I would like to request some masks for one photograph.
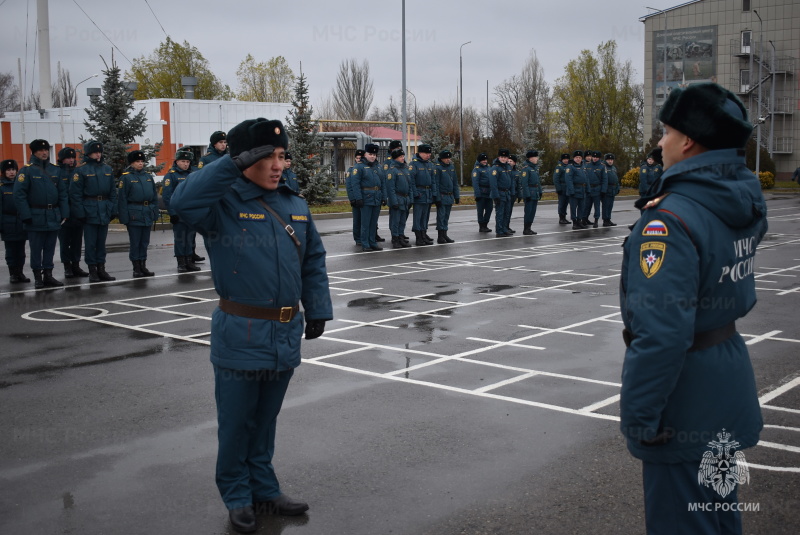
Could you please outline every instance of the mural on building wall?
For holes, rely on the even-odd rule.
[[[654,119],[673,87],[684,87],[691,83],[706,81],[716,81],[716,51],[717,25],[691,28],[660,31],[654,32],[653,62],[653,72],[654,104],[653,111]]]

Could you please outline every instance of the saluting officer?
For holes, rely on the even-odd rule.
[[[438,156],[438,161],[434,168],[434,178],[436,194],[435,203],[437,208],[436,227],[438,234],[437,243],[442,244],[455,242],[448,235],[448,229],[449,219],[453,204],[460,204],[460,191],[454,165],[452,163],[452,153],[447,150],[442,150]]]
[[[406,224],[411,204],[411,187],[408,167],[405,161],[405,152],[399,147],[390,152],[393,159],[387,171],[386,178],[389,213],[389,222],[393,248],[403,248],[410,247],[410,243],[403,239]]]
[[[151,227],[158,218],[159,213],[158,204],[158,194],[152,175],[144,170],[146,156],[142,150],[135,150],[128,153],[127,158],[129,166],[122,175],[119,182],[119,218],[121,223],[126,225],[130,241],[129,255],[133,268],[133,277],[137,278],[155,275],[146,267],[147,251],[150,240]]]
[[[490,178],[490,196],[495,205],[495,231],[497,237],[510,237],[512,235],[506,225],[508,219],[506,215],[510,204],[513,202],[511,194],[513,183],[508,162],[510,154],[508,149],[501,148],[498,152],[498,156],[493,162]]]
[[[224,156],[227,152],[227,136],[225,132],[221,131],[214,131],[210,137],[210,143],[208,147],[207,152],[200,160],[198,163],[198,169]]]
[[[383,249],[378,245],[376,239],[377,220],[381,209],[383,187],[377,159],[379,147],[375,144],[370,143],[365,145],[365,154],[361,162],[357,163],[352,170],[352,174],[354,181],[353,193],[355,198],[355,203],[360,206],[361,214],[361,227],[360,234],[363,251],[379,251]]]
[[[569,222],[566,218],[567,210],[569,203],[569,198],[566,193],[566,186],[564,176],[566,168],[569,164],[570,156],[566,152],[560,155],[560,160],[553,172],[553,181],[558,198],[557,211],[559,218],[559,224],[569,224]]]
[[[106,242],[110,221],[118,216],[117,189],[111,167],[103,162],[103,144],[97,141],[91,140],[84,145],[84,164],[75,170],[69,192],[70,204],[74,214],[84,225],[85,256],[89,269],[90,282],[113,281],[117,279],[108,274],[105,268],[106,256]]]
[[[417,246],[432,245],[433,241],[427,233],[431,206],[436,195],[436,185],[433,179],[433,165],[430,159],[432,150],[430,145],[422,144],[418,146],[417,153],[409,166],[410,170],[413,200],[413,222],[412,229],[415,233]]]
[[[300,187],[297,178],[297,176],[291,168],[292,162],[292,158],[291,154],[287,152],[285,156],[285,168],[282,174],[281,182],[288,187],[297,193],[300,193]]]
[[[663,150],[664,174],[635,205],[643,212],[624,244],[620,286],[620,308],[626,343],[620,398],[620,425],[631,454],[642,461],[647,533],[742,534],[742,525],[736,485],[746,479],[746,466],[740,450],[757,445],[763,424],[755,377],[745,341],[737,331],[735,321],[745,316],[757,302],[753,267],[757,246],[767,232],[767,208],[757,176],[746,167],[744,148],[752,133],[745,106],[732,92],[712,83],[700,83],[673,89],[658,115],[665,128],[659,145]]]
[[[564,170],[564,179],[566,187],[566,193],[569,199],[570,207],[570,213],[573,225],[573,230],[585,229],[589,227],[583,223],[582,216],[584,209],[584,203],[586,199],[588,182],[583,166],[582,158],[583,152],[578,150],[573,153],[573,159],[569,166]]]
[[[349,168],[345,176],[345,183],[348,199],[350,203],[353,217],[353,238],[357,247],[362,246],[361,239],[361,208],[363,205],[363,200],[355,195],[356,180],[352,172],[355,165]],[[364,149],[357,149],[354,156],[355,164],[358,164],[362,159],[365,153]]]
[[[83,224],[71,213],[70,217],[63,223],[59,231],[60,259],[64,266],[65,278],[86,277],[90,274],[81,269],[80,265],[83,237]],[[64,184],[68,195],[76,167],[76,150],[71,147],[64,147],[57,154],[57,165],[59,169],[59,177]]]
[[[25,245],[27,234],[23,227],[23,223],[18,213],[14,200],[13,191],[18,169],[18,164],[14,159],[0,161],[0,177],[2,181],[0,187],[2,194],[2,220],[0,220],[0,238],[4,242],[5,254],[5,259],[10,275],[10,283],[30,282],[30,279],[25,276],[23,270],[26,258]]]
[[[46,140],[38,139],[30,143],[31,156],[30,163],[19,170],[13,191],[14,202],[18,213],[23,222],[30,245],[30,259],[35,281],[35,288],[59,287],[64,285],[52,276],[54,254],[59,229],[64,220],[69,217],[70,212],[66,189],[58,175],[59,169],[49,161],[50,144]]]
[[[177,213],[171,205],[171,199],[178,186],[184,182],[195,169],[190,166],[194,156],[190,150],[184,148],[178,150],[175,155],[175,159],[172,166],[165,176],[162,192],[162,199],[170,217],[174,238],[174,252],[177,263],[177,269],[178,273],[196,272],[202,269],[194,264],[193,254],[196,232],[187,224],[181,220]]]
[[[521,191],[521,195],[524,200],[524,235],[533,235],[538,234],[531,228],[535,217],[539,201],[543,194],[538,167],[539,153],[535,150],[526,151],[526,161],[520,174]]]
[[[492,199],[490,193],[490,182],[491,170],[488,164],[488,157],[486,153],[479,153],[476,159],[472,174],[472,182],[477,211],[477,220],[479,224],[479,232],[492,232],[488,226],[491,218],[493,207]]]
[[[602,207],[603,227],[617,226],[611,219],[611,215],[616,195],[618,195],[620,191],[619,179],[617,169],[614,164],[615,156],[612,152],[605,155],[605,167],[601,190],[602,198]]]
[[[655,160],[656,148],[647,155],[646,161],[641,166],[639,170],[639,188],[640,196],[644,196],[653,183],[657,181],[661,177],[663,170],[661,166]]]
[[[283,495],[272,463],[275,446],[276,422],[293,370],[300,365],[304,316],[306,341],[323,335],[325,322],[333,318],[323,244],[304,199],[288,188],[279,186],[288,139],[281,121],[245,120],[228,133],[231,153],[198,171],[175,191],[171,204],[181,218],[203,234],[213,267],[212,276],[221,301],[213,314],[211,326],[211,360],[214,366],[219,445],[215,479],[235,530],[248,533],[256,530],[256,512],[301,516],[308,508],[308,504]]]

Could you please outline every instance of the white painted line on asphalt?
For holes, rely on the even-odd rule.
[[[770,471],[783,472],[787,472],[800,473],[800,468],[792,467],[779,467],[769,466],[747,462],[748,467]]]
[[[305,362],[316,362],[320,360],[326,359],[353,353],[362,352],[368,350],[373,349],[377,346],[366,345],[366,346],[359,347],[352,349],[343,351],[336,353],[310,358],[301,358]],[[337,339],[330,338],[330,340],[335,340]]]
[[[771,428],[783,430],[794,431],[800,432],[800,428],[794,427],[790,427],[778,425],[768,424],[764,424],[765,429],[766,428]]]
[[[615,395],[610,397],[606,399],[587,406],[580,409],[581,411],[592,412],[599,409],[616,402],[620,400],[620,394]]]
[[[495,344],[495,347],[504,346],[513,347],[517,347],[527,349],[544,350],[547,348],[538,346],[534,346],[512,342],[504,342],[495,340],[472,337],[468,337],[467,340],[474,341],[482,342],[491,344]]]
[[[767,447],[767,448],[778,449],[794,453],[800,453],[800,447],[785,445],[777,443],[764,441],[760,440],[757,445]]]
[[[799,385],[800,385],[800,376],[794,378],[788,382],[778,387],[763,395],[759,399],[759,401],[762,406]]]
[[[782,332],[782,331],[778,330],[774,330],[769,332],[762,335],[747,335],[752,337],[746,343],[746,345],[752,345],[761,341],[769,339],[773,336]]]
[[[535,372],[529,372],[516,377],[495,383],[473,390],[473,392],[478,393],[483,393],[514,383],[536,376],[539,373],[534,371]]]
[[[780,411],[784,412],[788,412],[796,414],[800,414],[800,410],[783,407],[771,405],[766,405],[762,404],[761,407],[764,409],[768,409]]]

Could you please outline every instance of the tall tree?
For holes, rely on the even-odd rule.
[[[19,89],[15,81],[14,74],[10,73],[0,73],[0,117],[4,116],[5,112],[18,111],[19,109]]]
[[[332,94],[333,107],[338,119],[366,120],[374,98],[373,82],[370,76],[369,62],[365,60],[360,64],[353,58],[341,61],[335,88]]]
[[[570,61],[566,67],[564,76],[558,80],[554,93],[555,117],[568,146],[576,148],[590,148],[615,153],[618,168],[627,169],[636,157],[642,144],[641,121],[643,94],[639,85],[634,83],[635,72],[630,61],[622,62],[618,59],[616,42],[612,40],[599,45],[596,54],[584,49],[579,58]]]
[[[295,75],[283,56],[272,57],[268,62],[256,62],[252,55],[248,54],[246,58],[241,62],[237,71],[237,79],[239,86],[238,99],[245,101],[272,102],[289,102],[292,96],[292,91],[295,80]]]
[[[172,98],[179,99],[184,97],[184,90],[181,84],[181,77],[188,76],[196,77],[198,84],[195,90],[195,98],[200,99],[211,99],[228,100],[232,98],[232,93],[229,87],[221,82],[211,71],[208,62],[198,50],[186,41],[181,44],[173,41],[168,36],[148,58],[144,56],[134,59],[131,70],[125,74],[127,79],[137,82],[138,86],[134,95],[135,99]]]
[[[53,85],[52,92],[52,101],[54,107],[69,107],[77,105],[77,95],[76,90],[71,81],[69,70],[62,70],[61,66],[59,61],[57,68],[57,77],[56,81]]]
[[[104,62],[106,69],[102,71],[105,76],[101,96],[92,98],[90,107],[85,109],[87,116],[84,125],[92,139],[99,141],[104,144],[104,160],[112,167],[115,177],[119,177],[127,166],[127,153],[136,137],[144,133],[146,126],[146,115],[143,109],[134,113],[133,97],[124,89],[121,77],[121,73],[112,56],[111,66]],[[141,148],[148,160],[157,154],[160,144],[154,146],[144,144]],[[149,172],[160,171],[160,167],[148,167]],[[89,140],[81,139],[83,143]]]
[[[293,155],[292,168],[297,176],[301,188],[301,192],[309,204],[329,204],[336,195],[336,188],[333,181],[330,168],[322,165],[321,158],[323,151],[323,138],[316,133],[318,125],[312,118],[313,108],[310,103],[308,86],[302,70],[294,88],[294,95],[292,101],[293,108],[289,114],[286,127],[290,140],[290,151]]]
[[[535,50],[531,51],[520,73],[511,77],[496,87],[494,91],[496,102],[502,117],[508,122],[507,129],[510,133],[515,145],[524,145],[526,130],[530,125],[534,126],[540,139],[548,138],[549,124],[548,116],[551,97],[549,87],[545,80],[543,68],[537,57]]]

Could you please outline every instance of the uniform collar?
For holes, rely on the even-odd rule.
[[[243,177],[242,175],[236,179],[231,187],[239,196],[242,200],[246,201],[270,195],[277,193],[277,190],[273,191],[264,189]]]

